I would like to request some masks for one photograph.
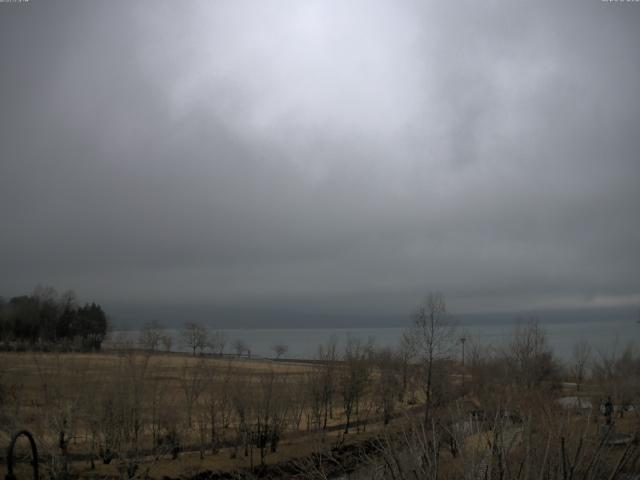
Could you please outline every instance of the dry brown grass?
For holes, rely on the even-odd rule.
[[[148,355],[141,352],[105,353],[0,353],[3,384],[12,386],[16,396],[4,405],[7,410],[16,409],[13,427],[0,428],[0,448],[6,447],[12,429],[27,428],[35,432],[42,454],[59,454],[57,432],[51,421],[58,407],[66,402],[81,411],[91,402],[97,402],[109,386],[126,381],[129,376],[147,391],[155,389],[171,402],[171,409],[177,413],[178,422],[185,422],[182,417],[186,408],[182,380],[198,369],[221,372],[230,372],[232,378],[258,385],[261,377],[275,373],[287,384],[298,385],[319,366],[313,364],[228,358],[194,357],[189,355],[165,354]],[[198,451],[183,452],[175,461],[166,453],[158,456],[142,455],[141,471],[149,470],[149,474],[156,479],[166,475],[176,477],[207,469],[228,471],[245,468],[260,463],[258,450],[253,450],[253,459],[245,457],[242,447],[232,459],[233,446],[223,447],[216,454],[209,452],[201,459]],[[326,448],[344,440],[339,430],[322,433],[322,446],[318,432],[309,431],[304,419],[299,432],[286,431],[277,452],[267,455],[267,463],[276,463],[309,455],[319,448]],[[89,459],[71,461],[70,466],[73,471],[84,475],[116,477],[117,473],[117,461],[105,466],[96,458],[92,469]],[[73,454],[87,454],[91,452],[88,427],[80,420],[69,442],[69,452]],[[193,447],[198,441],[197,428],[190,431],[183,428],[181,435],[182,444]],[[341,413],[340,400],[336,394],[333,417],[328,422],[329,428],[345,421]],[[375,430],[376,426],[368,426],[368,432],[359,434],[356,428],[346,437],[347,442],[358,441]],[[146,428],[139,442],[149,451],[153,442]],[[152,396],[147,394],[143,396],[143,410],[149,410]],[[233,423],[228,433],[229,437],[235,435]]]

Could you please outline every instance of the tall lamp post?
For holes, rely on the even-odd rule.
[[[460,341],[462,349],[462,386],[464,390],[465,382],[465,348],[466,336],[465,338],[464,336],[460,338]]]

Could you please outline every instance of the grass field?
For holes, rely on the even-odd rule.
[[[135,467],[138,478],[188,478],[207,470],[229,472],[249,469],[263,463],[267,465],[299,463],[301,469],[314,453],[362,443],[383,431],[389,433],[403,424],[402,419],[410,419],[409,431],[422,423],[424,397],[418,389],[399,397],[401,372],[385,362],[284,362],[227,357],[196,357],[184,354],[155,354],[132,350],[89,354],[0,353],[0,448],[3,452],[13,432],[25,428],[34,433],[41,453],[41,465],[49,477],[56,478],[68,472],[91,478],[128,478],[123,469]],[[522,414],[523,421],[504,427],[503,443],[515,445],[514,454],[523,454],[518,445],[536,438],[544,444],[546,436],[554,441],[581,432],[589,435],[590,448],[596,448],[604,420],[596,409],[589,417],[561,409],[556,401],[559,396],[583,396],[596,403],[609,391],[602,385],[586,382],[578,392],[573,384],[543,385],[524,393],[512,384],[493,384],[488,388],[466,371],[467,385],[474,385],[460,403],[461,367],[448,363],[438,387],[449,385],[449,401],[431,412],[438,420],[440,434],[469,419],[469,412],[481,407],[486,413],[489,425],[504,408]],[[474,433],[466,432],[461,441],[468,448],[485,453],[493,438],[492,427],[486,424]],[[637,434],[640,418],[637,412],[615,420],[618,433]],[[383,423],[383,405],[391,400],[394,420],[388,431]],[[355,403],[346,404],[349,391],[359,388]],[[344,434],[347,408],[351,408],[349,434]],[[451,469],[460,468],[453,457],[445,456]],[[18,471],[27,478],[28,470],[23,461]]]
[[[53,459],[61,456],[60,432],[64,432],[66,467],[85,475],[116,476],[119,462],[114,461],[107,465],[100,461],[100,454],[110,443],[117,457],[134,457],[153,477],[176,476],[205,469],[230,470],[248,467],[260,463],[259,449],[244,437],[240,423],[253,427],[267,415],[280,416],[281,439],[275,452],[266,449],[265,463],[274,463],[307,456],[318,449],[362,439],[376,429],[376,425],[368,425],[368,433],[358,426],[345,436],[340,426],[345,420],[341,407],[332,404],[326,431],[320,433],[312,421],[310,391],[323,373],[323,366],[305,363],[191,356],[179,354],[150,355],[132,351],[120,353],[72,354],[29,353],[0,353],[1,380],[5,394],[2,409],[6,422],[0,432],[0,447],[7,445],[12,431],[25,428],[35,433],[42,456]],[[172,459],[170,448],[158,447],[158,441],[169,433],[178,433],[181,452],[177,459]],[[357,420],[375,417],[374,406],[363,398]],[[131,432],[131,424],[140,424],[136,432]]]

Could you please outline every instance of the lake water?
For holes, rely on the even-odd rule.
[[[365,340],[372,338],[378,347],[392,347],[397,345],[406,328],[347,328],[343,329],[329,328],[305,329],[220,329],[224,334],[227,341],[226,353],[233,353],[233,341],[241,339],[248,345],[253,356],[273,357],[272,345],[283,344],[289,348],[285,358],[314,358],[320,344],[325,344],[333,337],[337,338],[339,351],[350,336]],[[588,341],[593,346],[593,353],[620,351],[631,343],[640,348],[640,325],[633,319],[616,319],[560,322],[538,322],[546,333],[550,344],[559,357],[565,359],[570,358],[574,344],[582,340]],[[483,345],[491,345],[498,348],[503,347],[511,340],[517,322],[512,320],[493,323],[461,322],[456,331],[456,337],[466,336],[468,342],[475,341]],[[173,349],[179,351],[187,350],[180,344],[180,330],[169,329],[165,331],[173,337]],[[128,338],[135,341],[139,333],[135,331],[122,331],[113,333],[113,338]]]

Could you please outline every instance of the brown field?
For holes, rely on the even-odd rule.
[[[345,420],[337,394],[325,432],[321,432],[311,423],[306,390],[321,368],[315,364],[227,358],[199,357],[177,354],[148,354],[130,351],[121,353],[69,354],[34,353],[0,353],[1,381],[7,392],[4,408],[9,422],[0,429],[0,446],[4,451],[12,432],[25,427],[35,434],[41,454],[52,459],[60,454],[59,431],[65,430],[70,469],[82,475],[97,476],[118,476],[117,460],[105,465],[99,458],[99,444],[105,440],[101,431],[111,428],[105,417],[109,408],[105,403],[112,402],[114,410],[123,407],[117,402],[126,396],[125,408],[142,410],[137,413],[141,426],[137,439],[124,441],[119,453],[123,458],[135,449],[137,462],[155,478],[166,476],[177,477],[207,469],[228,471],[246,468],[260,464],[259,451],[252,445],[245,456],[238,434],[238,400],[228,399],[229,405],[213,407],[226,410],[228,425],[220,426],[219,443],[214,453],[211,448],[209,434],[211,418],[207,418],[210,402],[221,402],[225,395],[254,397],[245,399],[254,416],[263,414],[256,405],[249,404],[261,394],[266,379],[275,379],[272,402],[288,404],[286,415],[290,417],[296,408],[301,418],[296,426],[290,418],[284,419],[282,437],[276,452],[267,452],[265,463],[276,463],[307,456],[320,449],[364,439],[375,430],[375,407],[363,400],[359,420],[370,417],[372,425],[355,427],[345,436],[339,426]],[[158,438],[170,430],[169,423],[179,432],[181,452],[177,459],[172,459],[168,451],[156,448]],[[187,404],[189,396],[195,396],[192,407]],[[190,409],[191,419],[185,418]],[[98,419],[92,424],[92,416]]]
[[[588,415],[561,409],[556,402],[560,396],[582,396],[596,405],[612,391],[625,392],[624,384],[585,382],[577,392],[575,385],[547,381],[525,388],[507,376],[497,380],[494,374],[500,364],[465,369],[451,362],[439,364],[434,383],[433,431],[438,433],[440,443],[429,444],[420,436],[425,398],[420,389],[421,370],[410,369],[410,379],[399,397],[403,366],[374,358],[326,363],[284,362],[228,357],[221,358],[180,354],[152,354],[137,350],[90,354],[0,353],[0,449],[4,452],[12,432],[26,428],[34,434],[41,452],[41,467],[49,478],[62,478],[69,472],[87,478],[190,478],[205,470],[228,472],[252,470],[256,465],[295,464],[303,471],[313,454],[394,435],[402,450],[434,454],[451,479],[456,478],[465,464],[449,450],[452,433],[478,409],[486,415],[479,429],[458,434],[457,445],[469,456],[479,459],[493,455],[508,455],[515,466],[526,457],[530,468],[558,468],[543,452],[551,445],[556,459],[563,457],[565,447],[578,453],[582,443],[587,451],[576,468],[585,469],[590,454],[600,456],[598,467],[611,473],[621,453],[614,448],[600,451],[604,419],[597,409]],[[635,437],[634,462],[640,464],[637,442],[640,425],[640,412],[614,416],[616,433]],[[347,391],[357,387],[359,392],[351,414],[349,434],[345,434]],[[29,478],[23,440],[17,478]],[[393,419],[389,428],[382,423],[383,404],[392,401]],[[514,422],[501,414],[506,409],[521,419]],[[332,390],[329,401],[322,395],[329,384]],[[500,450],[496,450],[497,432],[500,432]],[[462,373],[466,379],[467,391],[463,391]],[[135,475],[124,470],[135,465]],[[390,452],[382,450],[377,454],[384,458]],[[427,464],[414,468],[433,468]]]

